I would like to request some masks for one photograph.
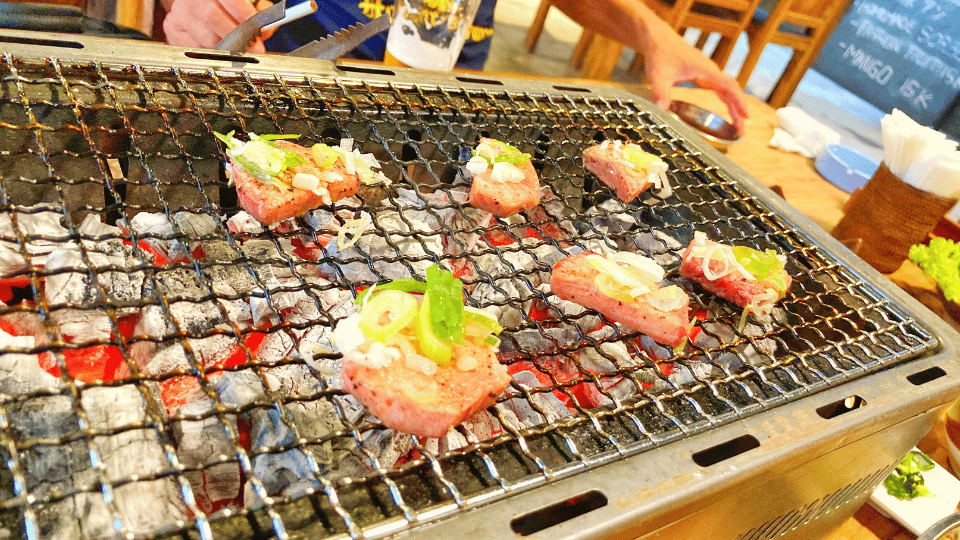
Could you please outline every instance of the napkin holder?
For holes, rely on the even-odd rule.
[[[907,184],[890,172],[883,162],[873,176],[862,189],[855,191],[844,207],[844,215],[832,231],[833,236],[842,241],[849,241],[859,238],[862,242],[857,254],[869,264],[882,273],[890,273],[898,269],[907,256],[912,245],[924,242],[936,225],[957,202],[956,198],[941,197]]]

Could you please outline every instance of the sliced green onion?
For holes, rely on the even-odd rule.
[[[227,145],[230,156],[242,167],[255,177],[268,185],[273,185],[279,189],[291,189],[285,185],[279,185],[270,181],[287,169],[306,162],[304,158],[295,152],[278,148],[271,142],[278,139],[285,139],[298,138],[298,135],[263,135],[249,134],[250,141],[245,143],[234,138],[232,131],[225,135],[215,132],[215,136]]]
[[[362,304],[367,296],[376,294],[382,291],[394,290],[412,293],[425,293],[427,289],[427,285],[425,282],[416,280],[411,278],[406,278],[392,281],[388,283],[376,285],[373,291],[365,292],[355,299],[355,304]]]
[[[426,292],[423,297],[417,314],[414,320],[414,326],[420,348],[424,355],[440,367],[445,367],[450,364],[452,357],[452,345],[450,341],[441,339],[434,331],[432,326],[430,292]]]
[[[390,338],[408,325],[415,318],[417,311],[417,302],[415,297],[408,293],[397,291],[386,291],[377,295],[365,304],[361,312],[361,319],[358,326],[367,338],[374,341],[385,342]]]
[[[490,335],[485,338],[482,342],[483,346],[495,347],[499,347],[501,340],[494,335]]]
[[[475,150],[471,151],[473,156],[478,156],[486,160],[491,167],[495,163],[502,162],[509,163],[513,165],[519,165],[529,163],[531,159],[531,155],[527,153],[523,153],[517,148],[501,141],[491,139],[485,142],[501,149],[502,153],[496,155],[492,157],[480,154]]]
[[[627,144],[622,147],[624,156],[627,160],[631,162],[637,170],[647,170],[651,164],[661,161],[659,157],[644,151],[635,145]]]
[[[266,141],[269,141],[285,139],[296,139],[300,137],[300,135],[294,134],[265,134],[256,136]]]
[[[462,344],[464,336],[462,289],[462,283],[448,271],[435,264],[426,270],[427,284],[427,291],[431,298],[431,315],[432,327],[435,334],[442,339]]]
[[[776,286],[778,292],[784,292],[786,288],[783,265],[778,258],[774,250],[767,250],[763,252],[744,246],[736,246],[732,248],[734,256],[739,264],[751,274],[759,280],[769,281]]]
[[[311,148],[311,154],[317,166],[322,169],[328,168],[336,163],[339,154],[332,148],[326,144],[318,143]]]
[[[464,319],[466,324],[474,324],[486,329],[488,333],[497,334],[501,333],[503,329],[496,319],[483,310],[464,305]]]

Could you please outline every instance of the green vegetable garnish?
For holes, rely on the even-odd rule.
[[[411,293],[423,293],[427,291],[427,283],[410,278],[406,278],[392,281],[388,283],[376,285],[362,294],[358,295],[355,300],[355,304],[362,304],[367,301],[371,297],[379,292],[393,290]]]
[[[491,145],[497,146],[501,148],[502,152],[494,156],[490,156],[479,154],[476,149],[472,151],[472,156],[479,156],[486,160],[491,167],[494,163],[505,162],[514,165],[521,165],[529,162],[531,158],[530,154],[521,152],[518,148],[503,142],[495,140],[484,141]]]
[[[734,246],[732,250],[737,262],[759,281],[767,281],[776,286],[778,292],[786,291],[785,269],[774,250],[768,249],[763,252],[744,246]]]
[[[448,271],[441,268],[437,265],[433,265],[426,270],[427,284],[427,291],[432,302],[431,312],[432,330],[439,338],[456,343],[463,343],[464,335],[462,288],[462,283]]]
[[[452,358],[452,345],[450,341],[442,339],[434,332],[432,325],[430,292],[423,296],[417,315],[414,320],[414,327],[421,350],[425,356],[441,367],[449,366]]]
[[[258,135],[250,133],[248,142],[239,141],[233,137],[234,130],[225,135],[217,132],[213,134],[227,146],[229,155],[253,176],[265,183],[281,189],[292,189],[276,178],[280,173],[289,168],[306,162],[306,160],[295,152],[278,148],[272,142],[281,139],[294,139],[300,136],[291,134],[287,135],[277,134]]]
[[[936,466],[930,457],[922,452],[913,450],[902,459],[896,468],[884,481],[888,494],[902,500],[911,500],[919,497],[932,495],[925,485],[921,472],[931,470]]]
[[[634,145],[627,144],[623,146],[623,153],[625,158],[632,163],[637,170],[647,170],[650,164],[661,161],[657,156],[648,153]]]
[[[467,338],[476,343],[496,347],[501,342],[496,337],[503,329],[494,318],[482,310],[464,306],[462,290],[464,284],[449,271],[435,264],[426,270],[427,282],[406,278],[375,286],[359,295],[354,302],[362,305],[360,328],[368,339],[385,342],[408,326],[411,322],[422,354],[442,367],[451,363],[453,343],[464,343]],[[414,296],[407,293],[424,293],[418,308]]]
[[[326,144],[318,143],[311,148],[312,155],[318,167],[322,169],[330,167],[337,161],[338,153]]]
[[[932,239],[927,246],[919,244],[911,246],[908,258],[922,268],[924,272],[935,280],[946,298],[953,302],[960,302],[960,245],[949,239],[937,237]]]
[[[404,328],[412,321],[417,312],[417,300],[411,294],[395,290],[390,290],[377,295],[365,304],[361,313],[359,327],[368,338],[375,341],[384,342]]]

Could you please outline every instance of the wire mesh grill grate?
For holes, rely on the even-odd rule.
[[[41,537],[178,534],[212,539],[277,535],[379,537],[693,434],[921,354],[937,346],[933,335],[807,239],[634,102],[575,95],[538,95],[230,72],[55,61],[33,62],[4,55],[0,115],[0,173],[2,177],[0,328],[9,335],[0,346],[0,446],[7,468],[0,476],[2,526]],[[384,429],[337,388],[337,356],[329,348],[329,329],[347,313],[358,288],[389,279],[415,276],[437,261],[457,272],[471,291],[470,303],[499,311],[505,327],[500,361],[509,365],[515,381],[491,408],[441,440],[419,440]],[[644,253],[662,262],[677,282],[678,248],[690,242],[696,229],[716,238],[784,253],[795,282],[771,325],[748,323],[738,331],[739,311],[684,283],[702,317],[700,338],[683,354],[670,351],[587,312],[567,312],[543,284],[553,262],[573,250],[599,245]],[[223,154],[211,132],[299,133],[305,143],[336,143],[345,136],[379,159],[392,186],[364,187],[356,199],[271,230],[240,229],[226,219],[238,212],[236,197],[223,175]],[[541,207],[509,220],[492,219],[462,203],[466,182],[460,168],[478,137],[490,135],[530,153],[548,191]],[[604,139],[633,139],[669,162],[673,194],[625,206],[583,171],[580,151]],[[337,226],[362,214],[371,219],[364,241],[340,252]]]

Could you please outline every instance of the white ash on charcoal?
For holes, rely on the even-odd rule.
[[[36,266],[45,266],[48,254],[70,241],[69,232],[61,223],[62,209],[41,205],[22,207],[21,211],[0,214],[0,273],[9,274],[28,267],[23,252],[29,257],[29,264]],[[24,243],[21,248],[21,235]]]
[[[503,427],[495,416],[493,416],[489,411],[485,410],[479,412],[465,421],[461,426],[466,433],[466,439],[469,444],[473,444],[493,439],[503,434]]]
[[[224,324],[226,320],[217,303],[212,300],[199,300],[212,295],[206,285],[192,268],[172,268],[156,272],[154,277],[156,284],[156,294],[169,302],[169,318],[163,337],[174,332],[174,321],[180,330],[192,336],[203,335],[219,325]],[[154,334],[146,334],[152,337],[162,337]]]
[[[626,377],[618,376],[614,377],[599,377],[599,388],[594,384],[590,384],[586,387],[587,403],[580,403],[582,407],[588,408],[621,406],[623,402],[638,394],[640,390],[635,382]],[[640,372],[634,376],[641,384],[653,384],[655,377],[650,369],[645,371],[650,373]]]
[[[131,271],[129,267],[141,264],[133,249],[115,240],[96,243],[103,252],[87,251],[83,254],[72,248],[55,250],[50,253],[46,265],[47,275],[44,288],[47,301],[53,306],[72,304],[78,307],[94,307],[108,302],[119,307],[118,314],[134,313],[142,304],[142,299],[150,287],[144,271]],[[91,275],[97,276],[95,283]]]
[[[642,361],[634,356],[623,341],[602,341],[613,337],[613,329],[607,325],[599,330],[588,335],[588,337],[598,342],[599,347],[586,347],[578,351],[579,360],[584,369],[596,374],[610,374],[622,370],[642,365]]]
[[[172,431],[177,444],[177,456],[181,464],[188,470],[182,474],[190,483],[196,501],[201,510],[208,513],[227,502],[236,499],[241,493],[240,465],[236,460],[236,447],[233,441],[238,432],[235,416],[226,414],[219,416],[215,414],[214,403],[209,399],[203,399],[181,406],[178,412],[184,415],[204,416],[199,420],[182,420],[174,423]],[[228,458],[235,461],[224,462]],[[227,430],[232,430],[233,436]]]
[[[319,208],[306,212],[302,217],[304,223],[311,229],[318,232],[325,231],[334,231],[340,226],[332,211],[323,208]]]
[[[253,475],[259,480],[270,495],[278,495],[291,485],[301,480],[317,481],[311,465],[311,460],[304,451],[305,446],[297,443],[299,438],[287,422],[293,422],[291,415],[287,415],[286,423],[277,409],[256,409],[249,414],[251,423],[251,453],[253,457]],[[252,488],[249,484],[245,487],[245,501],[249,501]],[[278,452],[277,448],[295,446],[288,450]]]
[[[724,360],[725,365],[736,365],[730,363],[745,363],[756,366],[769,364],[777,350],[777,343],[774,339],[761,337],[774,329],[771,323],[760,324],[753,322],[745,325],[739,333],[752,339],[724,353],[738,355],[738,360]],[[708,348],[718,348],[724,345],[744,340],[745,339],[736,333],[733,327],[715,320],[706,320],[701,323],[702,330],[693,343],[699,347]],[[719,312],[721,308],[713,301],[707,309],[712,313]]]
[[[215,237],[221,236],[218,230],[218,220],[208,214],[204,213],[191,212],[182,210],[175,213],[173,217],[174,222],[181,232],[193,241],[205,240]]]
[[[608,199],[595,206],[588,208],[582,215],[590,220],[589,222],[593,228],[607,235],[611,234],[618,235],[634,228],[638,223],[636,217],[630,212],[626,211],[622,203],[614,199]]]
[[[525,329],[502,336],[499,352],[499,356],[504,359],[535,357],[558,354],[560,352],[559,347],[565,347],[574,346],[583,341],[582,334],[573,328],[565,327],[548,327],[539,329]]]
[[[301,359],[308,365],[292,364],[264,370],[270,389],[282,396],[295,396],[299,397],[316,396],[324,390],[340,390],[340,359],[336,357],[337,351],[331,340],[332,331],[329,327],[316,325],[304,330],[292,330],[292,334],[301,336],[296,340],[285,332],[276,332],[265,339],[258,354],[259,359],[266,363],[278,363],[285,359]],[[363,407],[350,393],[337,396],[333,401],[347,421],[354,424],[366,413]]]
[[[398,212],[390,210],[379,213],[373,218],[364,215],[357,221],[343,223],[345,227],[353,226],[350,236],[360,234],[359,238],[347,238],[347,234],[340,234],[327,245],[329,256],[338,261],[337,269],[328,264],[321,265],[321,271],[330,279],[336,280],[339,272],[350,282],[367,282],[399,279],[425,275],[425,271],[443,252],[442,235],[437,233],[426,223],[407,212],[402,219]],[[385,236],[381,233],[373,234],[363,232],[373,228],[373,219],[378,230],[388,231]],[[341,236],[343,245],[356,241],[345,249],[341,249]]]
[[[665,269],[678,266],[686,246],[682,244],[672,236],[663,232],[655,230],[649,231],[642,231],[635,234],[633,239],[640,248],[640,253],[651,258]],[[632,247],[630,251],[636,251],[636,247]]]
[[[496,405],[497,409],[509,410],[521,424],[513,427],[517,429],[532,427],[546,423],[551,423],[566,417],[571,414],[564,404],[549,390],[537,391],[546,388],[540,382],[534,373],[527,371],[521,371],[514,374],[512,385],[516,388],[523,388],[529,392],[529,398],[522,394],[518,397],[511,398]]]
[[[249,266],[261,283],[265,283],[290,277],[293,275],[289,266],[293,249],[290,238],[281,238],[275,241],[264,239],[253,239],[245,241],[241,246],[241,250],[247,261],[243,266]]]
[[[97,243],[102,242],[119,242],[124,236],[123,231],[119,228],[102,222],[99,216],[92,214],[88,214],[77,228],[77,232],[81,235],[81,241],[86,249],[96,250]]]
[[[87,490],[42,508],[37,512],[39,529],[45,538],[99,538],[112,537],[118,532],[114,527],[119,523],[124,534],[139,535],[151,534],[160,529],[178,524],[187,518],[186,506],[172,477],[145,480],[141,477],[175,472],[172,466],[166,459],[158,434],[151,428],[137,428],[149,422],[146,402],[136,386],[129,385],[113,388],[102,387],[88,388],[83,391],[81,403],[87,415],[90,429],[117,433],[95,436],[91,442],[98,455],[101,473],[91,467],[89,453],[85,453],[87,470],[75,472],[72,476],[73,487]],[[100,478],[106,483],[129,482],[112,487],[112,506],[107,505],[98,485]],[[62,436],[69,431],[62,430],[55,436]]]
[[[524,308],[524,303],[528,304],[532,299],[529,287],[521,279],[500,277],[504,274],[490,274],[494,277],[492,285],[489,281],[482,281],[475,287],[471,297],[499,320],[500,324],[505,328],[520,326],[528,310]]]
[[[122,228],[129,227],[129,235],[149,245],[153,251],[169,260],[175,260],[186,256],[189,247],[182,242],[181,236],[175,228],[173,222],[163,213],[139,212],[128,220],[121,219],[117,221],[117,225]]]
[[[235,234],[241,234],[254,235],[263,233],[267,230],[261,223],[244,211],[241,211],[227,219],[227,226],[229,231]]]

